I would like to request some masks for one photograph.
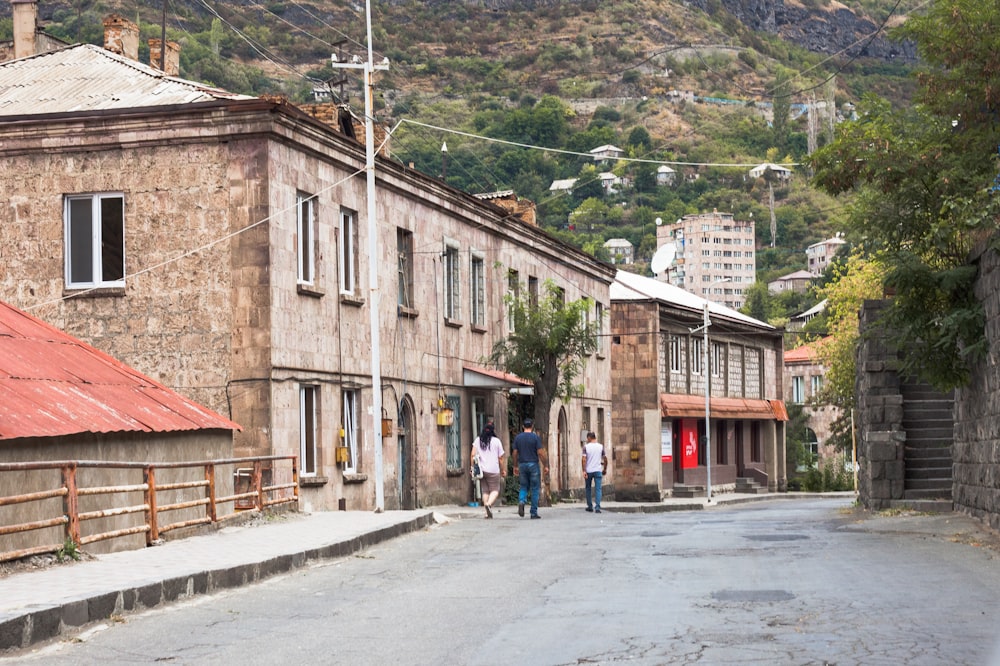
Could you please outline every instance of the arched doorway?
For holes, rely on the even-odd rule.
[[[570,482],[569,469],[570,463],[568,421],[566,414],[565,408],[561,407],[559,413],[557,423],[558,456],[559,456],[558,466],[559,472],[559,492],[562,497],[568,497],[568,490]]]
[[[417,482],[416,457],[414,453],[416,446],[415,438],[416,428],[415,410],[411,399],[408,395],[403,398],[400,407],[399,430],[397,438],[398,455],[397,495],[401,509],[410,510],[417,508]]]

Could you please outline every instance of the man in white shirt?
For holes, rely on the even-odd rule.
[[[586,480],[585,491],[587,506],[585,511],[601,513],[602,485],[602,479],[607,467],[607,459],[603,444],[597,442],[595,432],[587,432],[587,441],[582,448],[582,467]],[[592,504],[592,484],[596,485],[596,490]]]

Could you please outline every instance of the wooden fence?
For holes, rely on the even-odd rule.
[[[141,462],[70,461],[0,463],[0,475],[34,473],[31,492],[0,497],[0,562],[38,554],[60,552],[71,542],[76,547],[144,532],[146,545],[151,545],[171,530],[223,521],[236,515],[257,512],[282,504],[297,503],[299,495],[297,455],[219,459],[207,461],[147,463]],[[48,542],[21,548],[8,548],[4,542],[10,543],[9,535],[24,535],[29,533],[44,534],[43,540],[57,533],[64,539],[57,543]],[[98,470],[122,479],[117,485],[82,486],[78,483],[83,470]],[[131,524],[101,531],[83,529],[83,525],[108,525],[107,519],[132,515]],[[220,468],[231,475],[232,483],[217,484],[217,472]],[[279,476],[286,480],[282,483],[269,483],[271,479]],[[157,472],[176,478],[157,480]],[[81,499],[86,499],[87,507],[81,511]],[[219,496],[216,489],[222,487],[226,494]],[[290,469],[276,469],[287,463]],[[3,484],[9,488],[21,484]]]

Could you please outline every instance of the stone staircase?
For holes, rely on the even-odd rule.
[[[743,477],[737,477],[735,485],[735,493],[746,494],[767,494],[768,490],[766,487],[762,487],[757,481],[751,478]]]
[[[902,429],[906,432],[905,456],[904,499],[897,503],[913,510],[928,512],[952,512],[952,478],[953,408],[954,398],[953,393],[944,394],[925,384],[910,380],[902,380],[900,386],[900,391],[903,397],[903,412]]]
[[[673,487],[672,496],[676,498],[700,498],[706,496],[706,487],[703,485],[697,485],[675,484]]]

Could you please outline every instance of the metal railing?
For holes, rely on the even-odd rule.
[[[219,459],[207,461],[147,463],[143,462],[68,461],[0,463],[0,479],[11,473],[23,475],[34,473],[33,484],[42,487],[25,493],[0,497],[0,537],[33,533],[43,530],[49,539],[54,528],[62,527],[63,542],[44,543],[13,549],[3,546],[5,539],[0,539],[0,562],[39,554],[60,552],[70,540],[77,547],[100,541],[144,533],[146,545],[150,545],[172,530],[223,521],[236,515],[262,511],[270,507],[299,501],[298,459],[295,455]],[[141,482],[83,486],[79,484],[82,470],[94,470],[115,476],[124,481],[141,471]],[[85,531],[82,527],[92,521],[140,515],[141,523],[107,529],[107,520],[103,531]],[[223,495],[218,495],[217,468],[233,467],[232,482],[221,487]],[[157,471],[176,479],[158,483]],[[185,514],[173,522],[164,522],[169,513],[178,518],[177,512]],[[287,461],[290,469],[275,470],[276,466]],[[275,475],[287,479],[282,483],[271,483]],[[0,484],[0,488],[22,486],[21,482],[14,484]],[[59,474],[45,475],[44,470],[58,470]],[[81,510],[81,500],[86,500],[88,510]],[[32,541],[31,536],[22,536],[22,540]],[[130,504],[140,497],[142,502]],[[61,499],[61,506],[52,500]]]

